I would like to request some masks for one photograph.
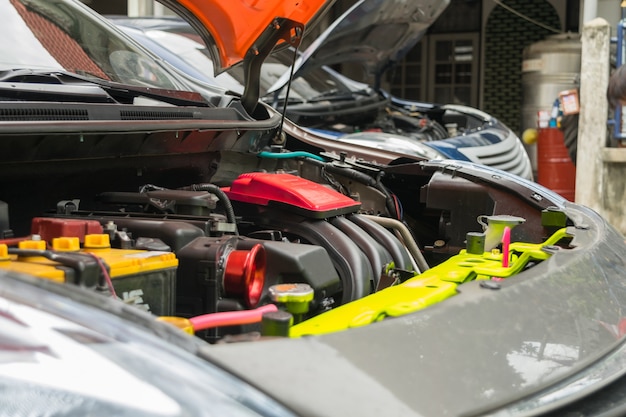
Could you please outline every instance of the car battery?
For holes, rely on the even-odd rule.
[[[61,237],[52,239],[52,246],[49,250],[45,241],[29,240],[20,242],[17,250],[10,250],[4,245],[0,245],[0,268],[65,283],[73,283],[90,287],[107,281],[102,279],[103,274],[108,275],[116,295],[126,303],[131,304],[160,316],[174,314],[176,294],[176,275],[178,260],[174,253],[170,252],[111,248],[108,234],[86,234],[81,248],[78,237]]]

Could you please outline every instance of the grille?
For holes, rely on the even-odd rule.
[[[533,179],[531,164],[526,152],[523,146],[515,135],[510,134],[506,139],[499,143],[491,145],[460,148],[459,151],[474,163],[480,164],[503,170],[530,180]]]
[[[157,111],[149,110],[151,111],[139,110],[122,110],[120,113],[121,120],[170,120],[174,119],[185,120],[194,118],[193,112],[185,112]]]
[[[0,108],[0,121],[32,121],[81,120],[89,120],[87,109],[80,109],[76,108],[72,109],[54,108]]]

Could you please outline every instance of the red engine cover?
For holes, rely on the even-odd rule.
[[[354,213],[360,208],[360,203],[348,197],[322,185],[290,174],[248,173],[239,176],[231,186],[223,189],[231,200],[266,206],[277,204],[290,211],[296,211],[309,217],[320,218],[325,218],[343,214]]]

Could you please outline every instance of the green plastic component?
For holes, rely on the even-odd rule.
[[[269,290],[271,298],[274,302],[284,304],[287,310],[292,314],[296,315],[303,314],[308,312],[310,303],[314,297],[314,290],[310,285],[303,283],[295,283],[293,284],[279,284],[271,286]]]
[[[555,227],[562,228],[566,227],[567,217],[566,213],[561,210],[553,209],[547,209],[542,211],[541,216],[542,222],[542,226],[547,227]]]
[[[293,314],[285,311],[279,310],[263,314],[261,324],[261,333],[263,336],[284,337],[288,337],[289,335],[290,329],[294,322]]]
[[[520,272],[531,260],[540,261],[548,259],[552,254],[542,249],[555,244],[564,238],[570,237],[564,229],[560,229],[544,242],[539,244],[516,242],[509,244],[509,267],[502,267],[503,254],[498,250],[475,255],[464,250],[439,265],[411,278],[400,284],[387,288],[363,298],[343,305],[293,326],[290,332],[290,337],[296,337],[329,333],[367,325],[391,317],[402,316],[431,306],[457,294],[457,286],[466,282],[477,279],[507,278]]]
[[[401,284],[390,287],[368,296],[341,306],[295,325],[291,329],[290,336],[295,337],[313,334],[320,334],[338,331],[370,324],[390,316],[399,316],[419,310],[448,298],[456,293],[457,284],[442,281],[436,272],[431,269],[420,275],[410,279]]]

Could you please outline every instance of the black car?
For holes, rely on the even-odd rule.
[[[330,139],[293,123],[246,89],[242,95],[202,85],[171,68],[78,0],[0,0],[4,40],[0,47],[0,356],[0,410],[7,415],[141,415],[458,416],[481,415],[520,416],[576,411],[583,415],[621,411],[625,364],[623,312],[626,243],[621,235],[596,213],[516,175],[482,165],[454,160],[434,160]],[[258,81],[259,62],[276,47],[296,46],[307,22],[318,18],[327,5],[321,1],[283,0],[252,9],[245,3],[171,0],[163,2],[185,16],[216,48],[212,57],[218,69],[240,64]],[[206,18],[219,13],[232,21],[230,37],[217,31]],[[255,24],[257,38],[242,37]]]

